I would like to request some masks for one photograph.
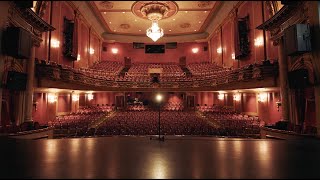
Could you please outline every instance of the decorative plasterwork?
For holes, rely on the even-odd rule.
[[[121,23],[120,28],[125,29],[129,29],[130,27],[130,25],[128,24],[122,24]]]
[[[8,23],[9,26],[21,27],[29,32],[33,40],[33,44],[36,46],[40,46],[40,42],[42,41],[41,34],[43,32],[55,30],[55,28],[50,25],[43,20],[34,12],[31,8],[23,9],[16,7],[14,3],[11,3],[9,10]]]
[[[306,7],[306,3],[304,2],[297,2],[296,5],[292,5],[290,6],[286,5],[282,8],[273,16],[262,24],[257,27],[257,29],[264,29],[268,31],[270,31],[271,36],[271,40],[273,40],[273,44],[276,45],[279,43],[278,41],[281,36],[282,36],[285,29],[291,25],[301,23],[308,21],[308,10]]]
[[[179,25],[181,26],[179,27],[184,28],[190,28],[191,26],[191,24],[189,23],[184,23]]]
[[[211,1],[199,1],[198,6],[198,7],[205,8],[210,7],[213,2]]]
[[[165,19],[170,17],[176,14],[178,10],[178,6],[175,2],[171,1],[159,2],[161,1],[138,1],[134,3],[131,8],[132,13],[141,18],[146,19],[151,19],[148,16],[149,13],[149,16],[153,14],[160,14],[164,15],[160,18],[163,19]]]
[[[100,5],[105,8],[108,9],[112,9],[114,5],[114,3],[110,1],[103,1],[99,3],[101,4]]]

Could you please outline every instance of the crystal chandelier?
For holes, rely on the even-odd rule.
[[[164,33],[162,28],[159,27],[158,22],[157,20],[153,20],[152,22],[152,26],[146,30],[146,35],[150,38],[155,42],[160,38],[163,37]]]
[[[141,10],[152,23],[151,27],[146,30],[146,35],[150,38],[155,42],[160,38],[163,37],[164,33],[163,29],[159,27],[158,21],[162,19],[164,15],[166,15],[168,11],[168,7],[164,6],[164,5],[157,2],[151,2],[151,3],[141,9]]]

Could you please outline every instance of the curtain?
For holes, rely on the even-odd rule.
[[[75,14],[74,21],[73,37],[72,42],[73,40],[72,55],[73,57],[77,58],[78,52],[78,27],[79,29],[78,24],[78,20],[77,11],[74,11]]]
[[[235,14],[233,22],[234,20],[234,32],[233,30],[234,34],[234,43],[235,57],[236,57],[241,54],[240,48],[239,35],[238,21],[238,17],[237,13],[238,9],[235,9]]]

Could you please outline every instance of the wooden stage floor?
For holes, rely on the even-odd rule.
[[[304,141],[295,141],[264,139],[219,138],[209,137],[191,137],[167,136],[164,141],[151,140],[147,137],[128,137],[119,136],[115,137],[81,138],[59,139],[17,140],[1,138],[0,143],[1,149],[0,178],[132,178],[147,179],[180,178],[300,178],[320,178],[320,141],[316,140]]]

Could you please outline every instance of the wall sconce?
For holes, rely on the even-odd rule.
[[[48,101],[49,103],[53,103],[57,101],[57,96],[55,94],[49,93],[48,96]]]
[[[241,97],[242,96],[238,93],[233,95],[233,99],[236,101],[240,101]]]
[[[194,53],[198,53],[199,52],[199,48],[192,48],[192,52]]]
[[[276,102],[277,108],[278,113],[279,111],[279,107],[281,106],[281,102],[279,101]]]
[[[222,52],[222,48],[220,47],[218,48],[217,49],[217,53],[221,54]]]
[[[51,46],[54,48],[58,48],[60,46],[60,42],[56,39],[51,39]]]
[[[218,99],[221,100],[225,99],[224,98],[224,94],[219,93],[218,95]]]
[[[89,101],[93,99],[94,97],[92,93],[88,94],[87,95]]]
[[[234,61],[235,59],[235,54],[233,52],[231,56]]]
[[[81,58],[79,53],[77,56],[77,61],[80,61]]]
[[[112,48],[111,50],[113,54],[117,54],[118,53],[118,49],[116,48]]]
[[[259,93],[258,96],[258,101],[261,102],[265,102],[267,99],[267,93]]]
[[[72,94],[72,101],[79,101],[79,94]]]
[[[89,48],[89,54],[92,54],[90,55],[94,54],[95,50],[93,48]]]
[[[259,38],[254,39],[254,45],[258,47],[263,45],[263,38],[261,37],[257,37]]]
[[[33,102],[33,107],[35,110],[36,112],[37,110],[37,106],[38,102]]]

